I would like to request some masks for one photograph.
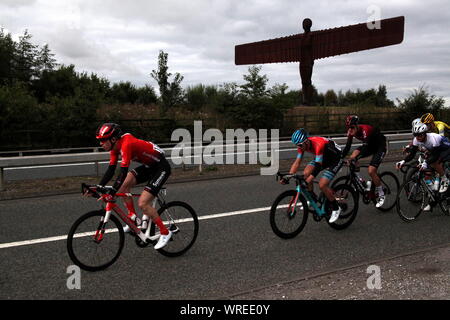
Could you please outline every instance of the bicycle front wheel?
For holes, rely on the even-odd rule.
[[[385,196],[385,200],[384,205],[376,209],[385,212],[391,210],[395,206],[397,197],[400,187],[399,181],[395,174],[391,172],[387,171],[379,175]]]
[[[417,219],[419,215],[423,212],[423,208],[427,205],[426,197],[427,193],[423,186],[421,185],[419,180],[412,179],[405,182],[399,191],[396,203],[396,208],[399,215],[404,221],[409,222]]]
[[[173,234],[167,245],[157,251],[168,257],[175,257],[183,254],[192,247],[197,237],[199,229],[199,225],[198,218],[193,208],[185,202],[175,201],[166,204],[158,210],[158,213],[166,227],[173,232]],[[151,237],[158,233],[157,229],[154,223],[151,224],[150,235]]]
[[[121,224],[115,216],[111,215],[106,225],[104,222],[105,210],[99,210],[86,213],[75,221],[69,232],[67,240],[67,248],[69,256],[73,262],[83,270],[92,271],[97,271],[105,269],[114,263],[120,255],[124,246],[124,232]]]
[[[270,224],[273,231],[276,235],[284,239],[289,239],[295,237],[302,231],[306,224],[308,216],[308,209],[307,202],[303,196],[294,190],[289,190],[280,194],[273,203],[270,213]]]

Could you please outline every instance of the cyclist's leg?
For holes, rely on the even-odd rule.
[[[308,163],[308,164],[304,169],[303,174],[304,172],[304,178],[307,183],[308,189],[308,191],[313,192],[313,181],[315,177],[318,174],[315,174],[316,168],[316,163],[313,161],[312,161]]]
[[[119,187],[118,193],[131,193],[131,188],[135,186],[137,183],[136,174],[135,170],[128,172],[127,177],[126,177],[124,182],[120,188]],[[134,206],[133,198],[131,197],[123,197],[123,201],[125,205],[128,210],[128,216],[132,216],[136,214]]]
[[[368,168],[368,173],[375,187],[375,193],[377,197],[376,202],[376,208],[382,207],[385,201],[385,196],[381,180],[379,176],[377,171],[379,166],[382,162],[386,154],[386,144],[381,142],[377,149],[376,148]]]
[[[144,214],[150,217],[157,227],[158,226],[161,235],[157,243],[154,248],[159,249],[166,245],[173,233],[166,228],[155,207],[153,207],[153,201],[157,196],[162,187],[169,177],[171,173],[170,165],[165,158],[162,158],[158,164],[154,167],[155,173],[148,183],[138,200],[138,204]]]
[[[331,203],[333,203],[333,210],[338,208],[334,195],[332,191],[329,187],[330,183],[339,171],[343,165],[342,154],[340,150],[336,148],[335,144],[329,144],[325,150],[324,154],[322,167],[325,169],[319,181],[319,187],[320,189]]]

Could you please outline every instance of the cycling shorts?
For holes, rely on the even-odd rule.
[[[320,172],[324,169],[326,169],[322,174],[321,178],[327,179],[331,181],[335,176],[343,165],[342,152],[336,145],[333,141],[329,141],[326,145],[324,152],[322,165],[313,160],[307,164],[315,167],[314,168],[311,174],[312,176],[317,177]]]
[[[366,143],[356,149],[360,151],[360,153],[357,159],[364,158],[373,155],[369,165],[378,168],[385,156],[387,151],[386,144],[386,139],[384,135],[379,135],[377,140],[370,143]]]
[[[137,180],[137,184],[148,182],[144,189],[146,191],[150,193],[156,197],[164,184],[170,176],[171,172],[171,167],[169,163],[163,155],[158,163],[156,162],[150,165],[142,165],[136,168],[131,171]]]

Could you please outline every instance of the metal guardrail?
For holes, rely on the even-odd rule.
[[[94,162],[97,176],[99,173],[99,166],[100,162],[105,162],[109,161],[109,152],[98,152],[84,153],[59,154],[28,156],[4,157],[0,157],[0,191],[4,191],[4,169],[30,166],[57,165],[65,164],[88,163]],[[392,133],[384,132],[384,133],[388,139],[388,150],[389,148],[389,142],[404,139],[410,137],[410,133],[400,134],[397,131]],[[345,142],[347,136],[340,134],[342,135],[321,135],[332,138],[339,144]],[[287,140],[279,141],[280,151],[283,151],[281,148],[282,145],[290,145],[290,139],[288,136]],[[171,148],[162,148],[167,155],[173,149]],[[240,144],[235,142],[231,144],[226,144],[223,146],[231,145],[236,146]],[[258,141],[258,144],[268,142],[263,140],[264,141]],[[199,170],[202,171],[202,164],[199,164]],[[209,144],[209,142],[201,147],[203,148]],[[245,141],[243,145],[248,145]],[[199,148],[194,146],[192,149]],[[391,138],[395,136],[395,140]],[[290,149],[284,151],[292,151]]]
[[[101,152],[101,146],[92,146],[88,147],[64,148],[44,149],[24,150],[20,150],[0,151],[0,158],[5,157],[22,157],[27,155],[32,156],[62,154],[68,154],[96,152]],[[395,134],[410,133],[410,130],[392,130],[388,131],[383,131],[382,134]],[[321,134],[320,136],[331,138],[345,136],[341,133],[335,133],[331,134]],[[170,148],[177,145],[176,141],[171,143],[157,144],[163,148]],[[280,141],[289,141],[291,137],[279,137]],[[236,140],[237,143],[245,141]],[[229,143],[231,141],[224,141],[225,143]],[[202,142],[209,143],[209,141],[204,141]]]

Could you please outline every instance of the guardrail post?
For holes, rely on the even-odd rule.
[[[2,167],[0,167],[0,191],[4,191],[5,190],[4,183],[4,168]]]
[[[386,153],[386,157],[389,153],[390,146],[389,148],[390,142],[389,137],[386,137],[386,150],[387,148]]]

